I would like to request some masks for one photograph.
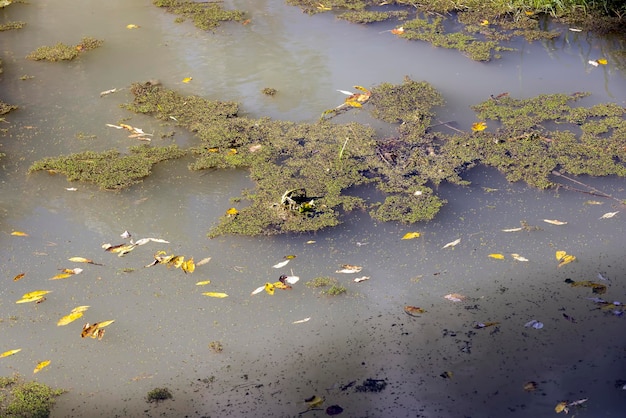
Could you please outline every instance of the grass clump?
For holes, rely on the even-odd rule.
[[[11,377],[0,377],[0,416],[10,418],[45,418],[49,417],[56,398],[61,395],[65,391],[57,389],[53,389],[46,385],[36,382],[25,382],[20,376],[15,375]]]
[[[165,388],[156,388],[149,391],[146,399],[148,403],[156,402],[156,403],[173,398],[173,396],[168,388],[164,387]]]
[[[33,60],[45,60],[53,62],[63,60],[74,60],[80,53],[100,47],[104,41],[89,37],[84,37],[79,44],[72,46],[61,43],[60,42],[53,46],[43,46],[28,54],[26,58]]]
[[[399,19],[404,19],[408,17],[408,12],[404,11],[389,11],[385,12],[377,11],[349,11],[336,16],[340,19],[346,20],[352,23],[366,24],[371,23],[384,21],[392,18]]]
[[[176,22],[182,22],[188,20],[193,21],[194,25],[200,29],[205,30],[211,30],[219,26],[222,22],[229,21],[242,21],[245,17],[245,12],[237,10],[225,10],[222,4],[217,2],[201,2],[170,0],[153,0],[154,6],[165,8],[167,12],[178,15]]]
[[[95,183],[103,189],[113,190],[125,188],[139,182],[145,177],[149,175],[153,165],[159,162],[182,157],[186,153],[175,145],[164,147],[153,147],[145,144],[131,147],[130,154],[122,155],[117,150],[111,150],[98,153],[90,151],[53,158],[45,158],[34,163],[29,169],[29,173],[44,170],[51,172],[58,172],[66,175],[69,181],[81,181]]]

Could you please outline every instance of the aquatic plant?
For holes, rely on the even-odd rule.
[[[10,21],[3,24],[0,24],[0,31],[14,30],[23,28],[26,24],[26,22],[20,21]]]
[[[29,173],[44,170],[51,172],[58,172],[66,175],[69,181],[82,181],[95,183],[104,189],[121,189],[141,181],[141,179],[149,175],[153,165],[159,162],[171,159],[179,158],[185,155],[185,151],[181,150],[175,145],[163,147],[152,147],[146,144],[130,147],[130,154],[122,155],[116,150],[111,150],[98,153],[90,151],[53,158],[44,158],[33,163],[29,169]]]
[[[10,377],[0,377],[0,416],[7,417],[45,418],[49,417],[56,398],[66,391],[58,389],[53,389],[47,385],[36,382],[26,382],[17,374]]]
[[[156,402],[157,403],[171,398],[172,400],[173,396],[168,388],[164,387],[165,388],[156,388],[149,391],[146,399],[148,403]]]
[[[246,14],[242,11],[236,10],[225,10],[222,4],[217,2],[200,2],[173,0],[153,0],[154,6],[165,8],[167,12],[178,15],[176,22],[182,22],[188,20],[193,21],[194,25],[200,29],[205,30],[211,30],[218,26],[223,22],[228,21],[243,21]]]
[[[103,43],[103,41],[90,37],[84,37],[79,44],[72,46],[60,42],[53,46],[43,46],[38,48],[25,57],[32,60],[45,60],[53,62],[63,60],[73,60],[82,52],[88,51],[100,47]]]

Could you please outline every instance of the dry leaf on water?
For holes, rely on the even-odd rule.
[[[37,373],[43,369],[44,368],[48,366],[51,362],[50,360],[44,360],[46,361],[39,362],[36,366],[33,371],[33,373]]]
[[[198,286],[202,286],[207,285],[211,283],[210,280],[205,280],[207,281],[200,281],[195,284]]]
[[[477,132],[485,130],[487,128],[487,124],[484,122],[475,122],[477,123],[473,123],[471,129],[473,130],[471,131]]]
[[[558,267],[568,264],[576,260],[576,257],[572,255],[568,254],[565,251],[561,250],[557,250],[555,254],[557,261],[559,261]]]
[[[219,292],[205,292],[201,294],[203,295],[216,298],[225,298],[229,296],[225,293]]]
[[[36,290],[38,291],[35,291],[24,294],[20,300],[16,301],[16,303],[21,304],[21,303],[38,302],[45,300],[44,294],[45,295],[52,292],[50,291],[40,290]]]
[[[411,316],[420,316],[420,314],[422,314],[426,312],[425,310],[419,307],[406,305],[404,308],[405,313],[406,313]]]
[[[21,231],[14,231],[10,234],[13,236],[20,236],[25,237],[30,235],[26,233]]]
[[[565,225],[569,222],[561,221],[557,220],[543,219],[544,222],[555,225]]]
[[[619,213],[619,211],[615,211],[617,212],[608,212],[602,215],[599,219],[609,219],[613,217]]]
[[[311,318],[312,317],[308,317],[306,318],[292,322],[292,324],[298,324],[308,322]]]
[[[73,312],[63,317],[57,322],[57,326],[64,326],[82,317],[83,316],[83,312],[79,311],[77,312]]]
[[[522,227],[518,227],[516,228],[502,229],[502,232],[515,232],[522,231],[523,229]]]
[[[93,260],[82,257],[77,257],[79,256],[75,257],[72,257],[68,259],[69,261],[74,262],[81,263],[85,263],[102,266],[102,264],[96,263]]]
[[[340,270],[336,270],[336,273],[343,273],[348,274],[357,273],[361,271],[363,267],[354,265],[346,264],[341,265],[342,268]]]
[[[10,356],[15,354],[21,351],[23,349],[19,348],[21,349],[15,349],[6,351],[0,354],[0,358],[2,358]]]
[[[457,293],[452,293],[444,296],[444,298],[453,302],[459,302],[464,301],[467,297],[461,294]]]
[[[408,232],[400,239],[404,240],[408,240],[417,238],[421,236],[422,235],[418,232]]]
[[[529,261],[528,259],[516,253],[512,253],[511,255],[515,260],[525,262]]]
[[[354,282],[359,283],[363,281],[369,280],[371,278],[368,276],[361,276],[363,277],[353,279]]]
[[[289,263],[290,260],[288,259],[271,266],[274,268],[281,268],[285,266]]]
[[[453,247],[457,245],[461,242],[461,238],[459,238],[455,240],[444,245],[441,249],[444,249]]]
[[[491,253],[493,254],[489,254],[488,257],[499,260],[501,260],[505,258],[503,254],[495,253]]]
[[[17,275],[13,278],[13,281],[18,281],[24,277],[26,273],[21,273]]]

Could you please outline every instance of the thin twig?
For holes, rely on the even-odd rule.
[[[565,179],[582,186],[592,191],[594,193],[586,192],[587,193],[592,194],[596,196],[602,197],[609,198],[616,201],[622,205],[624,205],[624,201],[616,198],[609,194],[603,192],[591,186],[579,181],[564,175],[557,170],[553,170],[551,174],[558,176],[565,178]],[[578,191],[585,192],[583,191],[572,188],[573,190]],[[564,184],[563,187],[568,188]]]

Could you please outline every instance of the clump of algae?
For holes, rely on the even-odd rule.
[[[177,22],[182,22],[188,20],[193,21],[194,25],[200,29],[205,30],[211,30],[219,26],[222,22],[229,21],[242,21],[245,17],[245,12],[237,10],[225,10],[222,4],[218,2],[200,2],[173,0],[153,0],[153,4],[166,10],[170,13],[178,15]]]
[[[103,43],[103,41],[90,37],[84,37],[79,44],[72,46],[61,43],[60,42],[53,46],[43,46],[28,54],[26,58],[33,60],[45,60],[53,62],[63,60],[74,60],[80,53],[100,47]]]

